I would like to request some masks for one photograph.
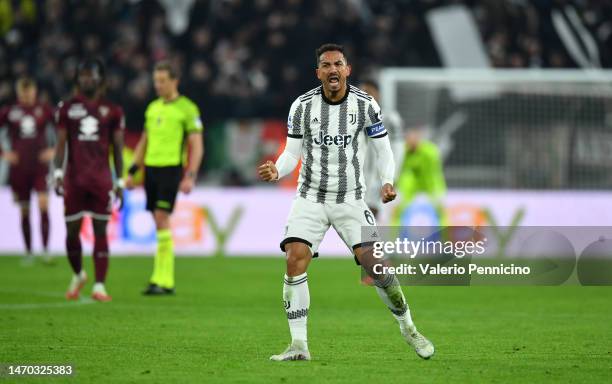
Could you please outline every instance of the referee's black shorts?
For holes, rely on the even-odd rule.
[[[157,209],[164,210],[171,213],[173,210],[183,172],[182,166],[157,167],[145,166],[145,188],[147,201],[146,205],[146,209],[152,212]]]

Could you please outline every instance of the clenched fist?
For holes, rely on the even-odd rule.
[[[387,203],[394,200],[395,199],[397,195],[392,185],[388,183],[387,183],[382,187],[381,191],[382,199],[383,203]]]
[[[278,171],[275,165],[272,161],[268,160],[258,168],[258,172],[259,176],[262,180],[270,182],[275,181],[278,179]]]
[[[13,165],[17,165],[19,162],[19,158],[16,152],[10,151],[6,152],[5,151],[2,155],[2,158],[10,164]]]

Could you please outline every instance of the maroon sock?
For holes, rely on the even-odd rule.
[[[28,214],[22,214],[21,219],[21,225],[23,237],[24,240],[27,253],[31,253],[31,234],[30,219]]]
[[[68,236],[66,239],[66,246],[68,259],[71,266],[75,274],[80,273],[82,268],[82,252],[80,236],[78,234],[75,236]]]
[[[95,236],[94,245],[94,251],[93,255],[94,261],[96,282],[101,282],[102,284],[105,280],[108,268],[108,244],[106,235],[99,236]]]
[[[49,229],[50,225],[49,224],[49,216],[47,211],[41,211],[41,230],[43,247],[46,252],[48,248]]]

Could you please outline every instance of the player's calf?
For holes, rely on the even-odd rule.
[[[41,238],[43,246],[44,253],[48,255],[48,245],[49,239],[50,225],[49,214],[47,210],[42,210],[40,211],[41,229]]]
[[[308,245],[307,245],[297,238],[296,241],[284,241],[281,247],[287,252],[287,272],[284,276],[283,293],[283,298],[284,306],[288,321],[292,341],[288,348],[281,354],[271,356],[270,359],[274,361],[305,360],[310,360],[307,343],[307,320],[310,303],[310,298],[308,284],[308,279],[306,270],[311,258],[311,253]]]
[[[433,345],[434,344],[418,332],[412,320],[410,310],[396,275],[386,274],[378,274],[374,273],[372,268],[374,264],[384,262],[373,258],[369,249],[362,248],[356,254],[362,266],[369,276],[373,278],[376,291],[381,299],[389,309],[398,323],[402,335],[407,343],[413,347],[418,356],[424,359],[428,359],[433,355],[435,350]]]
[[[306,272],[308,266],[312,258],[311,252],[307,244],[299,241],[292,242],[287,242],[284,246],[286,252],[287,274],[289,276],[297,276],[302,274]]]
[[[21,225],[22,235],[26,251],[26,260],[32,262],[31,235],[31,230],[30,215],[29,202],[20,202],[21,210],[20,208],[21,218]]]
[[[67,221],[67,226],[66,247],[68,260],[71,267],[74,273],[77,274],[81,273],[82,269],[82,246],[80,238],[81,219],[71,221]]]
[[[401,333],[407,343],[413,347],[418,356],[424,359],[429,359],[434,353],[434,346],[430,341],[418,332],[412,320],[409,308],[397,279],[394,275],[387,275],[384,279],[375,281],[376,290],[381,299],[387,306],[392,313],[394,317],[398,322]]]

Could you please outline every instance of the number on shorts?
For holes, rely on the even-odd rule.
[[[367,210],[364,210],[364,213],[367,223],[371,225],[375,225],[375,220],[371,212]]]

